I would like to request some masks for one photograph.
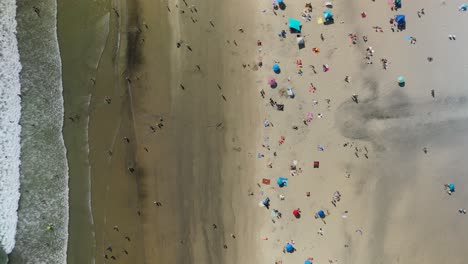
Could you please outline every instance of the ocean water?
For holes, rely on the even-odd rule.
[[[63,104],[61,62],[56,30],[57,4],[55,0],[36,1],[32,0],[17,1],[17,37],[20,62],[22,67],[20,78],[22,99],[21,104],[21,139],[20,196],[16,234],[16,243],[12,252],[9,256],[9,263],[58,263],[65,263],[68,237],[68,168],[64,143],[62,133],[64,109]],[[53,225],[53,230],[47,230],[47,225]],[[8,1],[10,5],[15,5],[14,1]]]
[[[19,196],[19,187],[20,145],[20,137],[21,127],[19,123],[21,114],[20,82],[19,75],[21,68],[16,37],[16,5],[15,0],[0,0],[0,220],[0,245],[3,252],[10,253],[15,245],[15,236],[17,221],[17,212]]]

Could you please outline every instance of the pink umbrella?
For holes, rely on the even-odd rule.
[[[307,117],[307,121],[310,122],[313,120],[313,114],[310,112],[308,112]]]
[[[271,85],[275,85],[276,84],[276,80],[273,78],[269,78],[268,80],[268,84]]]

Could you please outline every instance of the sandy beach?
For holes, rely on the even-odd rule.
[[[241,3],[225,1],[121,1],[109,3],[59,6],[59,24],[64,32],[77,18],[66,16],[77,10],[84,14],[93,9],[89,16],[82,17],[83,24],[62,35],[61,48],[64,67],[65,134],[70,170],[70,233],[68,263],[301,263],[312,257],[314,263],[465,263],[464,247],[468,239],[466,216],[457,209],[467,207],[468,192],[464,191],[466,165],[463,161],[466,97],[462,76],[467,72],[463,44],[467,43],[466,14],[457,10],[460,3],[404,3],[400,10],[393,12],[387,2],[332,2],[332,7],[326,7],[322,1],[313,1],[310,21],[301,17],[305,2],[285,2],[286,8],[274,10],[270,1]],[[301,35],[306,43],[304,48],[298,49],[296,34],[289,33],[288,18],[298,19],[302,24]],[[397,14],[406,14],[407,28],[400,32],[392,32],[389,20]],[[317,22],[325,9],[333,11],[334,23],[327,25]],[[454,182],[459,189],[450,196],[444,191],[444,184]],[[282,253],[286,243],[294,244],[295,253]],[[276,183],[279,177],[288,178],[288,185],[281,188]],[[91,210],[81,197],[91,191]],[[258,206],[267,196],[270,201],[269,209]],[[73,36],[73,32],[96,36],[89,39]],[[80,52],[73,48],[77,39],[83,41]],[[405,87],[398,87],[399,75],[406,79]],[[327,215],[322,220],[315,217],[320,209]],[[278,85],[273,88],[266,82],[273,77]],[[299,219],[292,214],[298,207],[302,211]],[[388,69],[383,69],[381,59],[388,59]],[[272,71],[275,63],[281,68],[280,74]],[[356,44],[352,43],[349,34],[356,34]],[[295,97],[288,96],[287,88],[292,88]],[[412,45],[407,36],[418,40]],[[450,34],[456,35],[456,40],[447,39]],[[81,57],[86,58],[85,63],[77,64]],[[366,60],[366,49],[373,51]]]

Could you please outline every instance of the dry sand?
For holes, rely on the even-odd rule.
[[[292,35],[280,42],[272,36],[285,27],[288,17],[297,17],[303,8],[302,3],[287,3],[287,9],[274,17],[269,10],[263,17],[268,37],[264,37],[265,67],[263,81],[275,75],[270,70],[274,60],[280,61],[282,72],[275,76],[280,82],[276,90],[268,89],[266,97],[285,104],[285,112],[276,112],[266,100],[264,116],[276,126],[263,129],[263,141],[257,144],[259,152],[266,156],[257,162],[264,166],[272,160],[274,168],[260,170],[257,174],[258,182],[264,177],[275,181],[278,176],[289,177],[289,186],[284,188],[264,186],[263,191],[272,201],[271,207],[283,212],[283,218],[272,224],[269,212],[264,212],[262,236],[269,237],[258,246],[264,251],[263,264],[281,260],[285,263],[297,263],[311,256],[319,263],[330,261],[357,263],[372,263],[463,262],[462,244],[466,243],[466,221],[456,210],[463,207],[464,193],[450,198],[443,190],[443,183],[458,180],[462,185],[461,166],[456,157],[461,153],[457,144],[464,141],[459,133],[466,127],[459,122],[467,118],[459,113],[464,104],[465,93],[455,73],[462,74],[465,64],[453,65],[462,40],[460,33],[466,31],[461,25],[467,18],[457,11],[458,5],[403,3],[404,7],[398,13],[407,14],[408,26],[407,31],[391,33],[389,19],[395,14],[386,3],[369,1],[358,4],[334,2],[335,24],[326,26],[315,24],[316,19],[324,9],[320,1],[313,1],[314,11],[312,22],[304,23],[302,32],[306,41],[306,48],[298,52]],[[295,177],[288,176],[288,168],[293,160],[298,160],[303,172]],[[291,238],[295,241],[297,251],[293,254],[282,254],[281,249]],[[367,65],[364,59],[367,46],[372,46],[375,51],[374,64]],[[295,99],[282,98],[277,90],[292,87],[297,95]],[[326,224],[313,218],[318,209],[328,210],[330,215],[325,218]],[[304,75],[298,76],[294,63],[297,58],[303,59]],[[342,198],[335,208],[330,202],[336,189],[340,191]],[[309,111],[314,113],[314,119],[308,127],[301,123]],[[405,88],[398,87],[395,80],[401,74],[408,80]],[[358,45],[351,45],[347,33],[358,33]],[[389,70],[382,70],[380,58],[386,58],[391,62]],[[303,212],[301,219],[294,219],[292,211],[299,207]],[[405,36],[414,36],[418,40],[416,45],[410,45]],[[441,93],[435,100],[429,95],[432,88]],[[424,7],[426,15],[418,19],[416,11]],[[359,105],[351,101],[351,94],[359,94]],[[323,73],[321,64],[330,64],[331,71]],[[310,81],[318,88],[313,94],[308,91]],[[457,41],[448,41],[447,34],[457,34]],[[286,142],[279,147],[277,141],[280,136],[285,136]],[[421,149],[425,147],[437,149],[425,155]],[[382,26],[384,33],[375,32],[371,26]],[[314,160],[320,161],[320,169],[311,168]],[[312,47],[321,48],[321,53],[317,55],[311,52]],[[268,144],[272,147],[269,152],[258,144]],[[315,65],[318,74],[311,73],[310,64]],[[316,151],[319,144],[325,146],[325,152]],[[431,63],[426,60],[427,55],[438,59]],[[359,16],[365,10],[369,15],[364,20]],[[362,35],[368,35],[369,42],[363,44]],[[351,83],[345,83],[344,78],[351,75]],[[437,23],[437,17],[445,17],[444,22]],[[286,201],[280,201],[279,194],[285,195]],[[325,42],[320,41],[320,32],[325,36]],[[324,233],[323,237],[317,233],[320,227]],[[453,82],[447,86],[448,74]],[[350,172],[351,178],[345,178],[345,172]],[[324,114],[322,119],[316,118],[318,113]],[[311,197],[304,196],[307,191],[311,191]],[[325,102],[326,98],[331,99],[330,106]],[[294,125],[298,126],[298,131],[290,129]],[[454,54],[446,55],[450,49]]]

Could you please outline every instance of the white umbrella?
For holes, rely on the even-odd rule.
[[[297,44],[300,45],[304,45],[304,39],[302,37],[298,37],[297,40]]]
[[[326,2],[325,5],[327,7],[331,7],[334,5],[330,2]]]

